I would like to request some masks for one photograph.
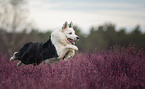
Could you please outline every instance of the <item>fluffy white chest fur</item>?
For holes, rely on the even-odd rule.
[[[73,27],[72,21],[69,25],[66,21],[64,25],[62,28],[63,29],[58,29],[52,32],[51,35],[51,40],[55,47],[58,55],[59,56],[58,59],[62,59],[67,60],[74,56],[75,55],[75,51],[78,50],[77,46],[75,46],[75,44],[74,40],[78,40],[79,38],[80,37],[76,35],[74,30]],[[49,63],[50,63],[50,59],[49,59],[44,62]]]

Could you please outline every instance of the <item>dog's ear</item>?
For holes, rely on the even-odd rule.
[[[68,28],[68,23],[67,20],[63,26],[63,30],[64,29]]]
[[[69,25],[70,28],[73,28],[73,24],[72,21]]]

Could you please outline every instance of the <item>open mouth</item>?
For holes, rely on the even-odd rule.
[[[73,40],[69,38],[67,40],[72,44],[74,45],[75,44],[74,40]]]

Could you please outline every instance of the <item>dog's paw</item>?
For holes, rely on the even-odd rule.
[[[77,52],[78,48],[79,47],[74,46],[74,50],[76,50]]]
[[[73,44],[72,49],[73,49],[77,51],[78,49],[78,47],[74,45]]]
[[[74,49],[71,54],[70,52],[70,58],[73,58],[75,54],[75,53]]]

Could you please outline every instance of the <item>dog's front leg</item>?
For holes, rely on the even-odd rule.
[[[73,57],[74,55],[74,50],[78,50],[78,48],[74,45],[69,45],[65,46],[60,52],[59,50],[59,58],[61,59],[65,57],[68,51],[69,52],[71,50],[73,50],[72,55]]]
[[[57,58],[62,59],[63,59],[66,54],[68,51],[68,49],[67,48],[63,48],[63,49],[59,51],[59,57]]]
[[[74,45],[66,45],[66,48],[69,49],[74,50],[78,50],[78,47]]]
[[[64,60],[66,61],[71,58],[75,55],[75,51],[73,50],[69,50],[66,54]]]

